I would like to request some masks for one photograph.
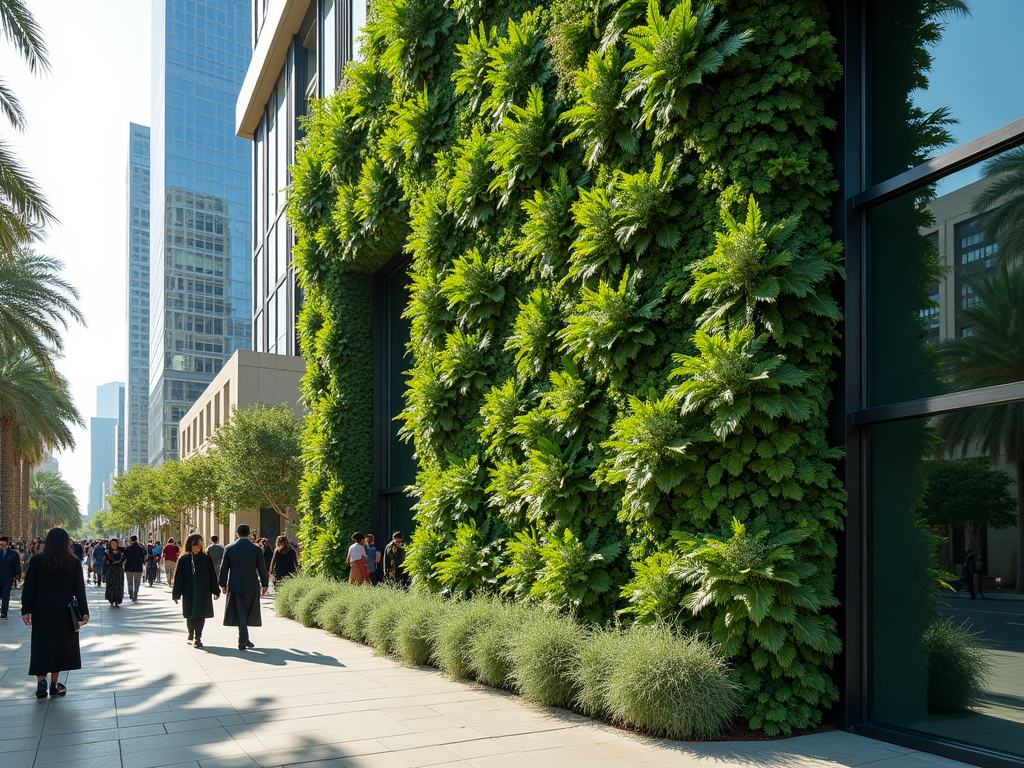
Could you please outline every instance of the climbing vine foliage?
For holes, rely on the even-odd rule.
[[[400,432],[418,466],[410,493],[416,520],[407,565],[417,587],[459,596],[487,592],[561,609],[587,621],[664,622],[712,638],[743,680],[743,716],[750,725],[772,734],[815,726],[838,693],[829,673],[840,643],[826,611],[833,603],[837,532],[845,499],[825,433],[840,310],[831,296],[843,266],[826,219],[836,185],[823,141],[834,127],[824,107],[841,74],[823,0],[551,0],[448,0],[381,0],[373,4],[359,63],[349,65],[339,92],[312,104],[292,174],[289,212],[304,300],[299,329],[308,367],[303,392],[310,411],[304,441],[302,556],[311,570],[341,574],[348,534],[374,525],[373,429]],[[408,272],[406,386],[395,425],[374,421],[374,326],[384,311],[375,303],[374,276]]]

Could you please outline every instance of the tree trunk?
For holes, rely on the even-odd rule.
[[[17,517],[15,501],[15,485],[12,471],[14,462],[13,451],[13,419],[9,416],[2,416],[0,420],[0,532],[17,537]]]
[[[1024,594],[1024,448],[1018,451],[1015,464],[1017,487],[1017,562],[1015,592]]]
[[[30,499],[29,482],[31,470],[31,465],[29,461],[26,457],[22,457],[20,462],[21,466],[20,477],[20,510],[22,522],[22,529],[27,537],[33,532],[32,517],[30,510]]]

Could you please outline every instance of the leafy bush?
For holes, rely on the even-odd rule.
[[[540,186],[540,171],[545,170],[551,171],[556,167],[554,156],[556,145],[554,134],[554,124],[545,106],[542,89],[534,87],[530,92],[525,107],[511,106],[511,114],[499,133],[494,134],[489,157],[495,176],[488,187],[488,193],[498,193],[498,207],[504,207],[515,194],[524,190]]]
[[[400,659],[407,664],[417,666],[428,664],[433,657],[436,627],[447,607],[440,598],[428,593],[421,592],[416,595],[416,600],[410,600],[403,614],[399,617],[395,631],[396,635],[395,648]]]
[[[325,602],[337,594],[338,586],[336,582],[328,581],[326,582],[315,582],[306,589],[295,604],[293,610],[294,618],[307,627],[317,626],[318,611]]]
[[[675,249],[682,237],[682,231],[679,225],[679,216],[682,206],[675,198],[675,193],[678,188],[694,181],[690,174],[680,175],[678,158],[666,164],[662,154],[657,153],[650,172],[641,170],[631,174],[618,170],[611,207],[617,226],[615,235],[624,250],[632,250],[638,259],[646,253],[653,242],[665,249]]]
[[[725,730],[738,710],[738,687],[727,664],[719,652],[693,635],[680,636],[664,625],[635,625],[617,638],[615,653],[610,655],[611,669],[605,681],[596,680],[598,691],[604,691],[605,710],[612,719],[651,734],[676,739],[699,740],[716,738]],[[600,698],[596,691],[589,698]]]
[[[579,685],[575,672],[578,666],[580,650],[586,641],[586,630],[572,619],[553,613],[541,611],[534,614],[523,626],[511,645],[512,679],[515,689],[531,702],[544,706],[571,707],[579,692]]]
[[[478,249],[475,248],[454,261],[450,272],[442,283],[441,290],[448,299],[450,309],[457,315],[461,328],[472,328],[493,319],[500,313],[505,294],[504,280],[507,270],[493,260],[485,261]]]
[[[621,588],[621,595],[629,600],[629,606],[621,610],[622,614],[633,616],[639,624],[662,623],[668,625],[680,624],[685,617],[681,604],[686,592],[686,586],[673,572],[680,560],[675,552],[656,552],[647,558],[634,563],[634,577]]]
[[[580,189],[580,199],[573,204],[573,216],[579,230],[578,236],[571,246],[571,253],[568,275],[571,279],[584,283],[595,277],[609,278],[618,274],[623,265],[624,252],[617,235],[618,224],[613,212],[610,193],[604,188],[596,187],[592,189]]]
[[[529,217],[523,227],[523,239],[516,251],[526,259],[524,266],[537,272],[541,278],[548,278],[559,270],[567,258],[574,228],[571,212],[576,190],[569,182],[565,168],[561,167],[549,188],[535,191],[533,199],[524,201],[522,207]]]
[[[541,376],[554,358],[557,347],[557,334],[562,326],[562,313],[561,308],[550,292],[538,287],[529,294],[525,302],[520,301],[514,327],[505,345],[505,349],[514,352],[517,370],[523,378]]]
[[[453,74],[457,94],[469,96],[469,110],[475,114],[482,105],[485,95],[485,87],[490,69],[490,51],[497,36],[497,28],[492,26],[489,32],[481,21],[478,32],[471,29],[467,43],[456,46],[461,65]]]
[[[704,76],[717,72],[726,58],[738,52],[752,37],[749,31],[725,37],[729,24],[724,20],[711,27],[715,4],[709,0],[704,0],[694,12],[692,0],[681,0],[665,18],[662,14],[658,0],[650,0],[647,7],[646,25],[633,28],[624,37],[634,56],[624,68],[638,72],[624,96],[627,101],[639,96],[645,126],[649,128],[656,121],[659,132],[667,132],[675,121],[687,115],[693,87],[702,84]]]
[[[500,126],[514,106],[523,106],[528,96],[537,86],[541,86],[549,79],[550,74],[545,65],[545,50],[540,9],[523,14],[518,24],[514,19],[509,19],[507,36],[500,38],[489,49],[490,67],[484,80],[493,88],[482,106],[491,115],[494,126]]]
[[[433,569],[437,581],[441,586],[441,593],[447,597],[468,597],[479,592],[496,589],[496,575],[500,569],[501,555],[499,542],[488,542],[487,536],[490,530],[490,521],[486,520],[479,528],[474,518],[458,524],[452,544],[440,556]]]
[[[431,156],[446,135],[447,105],[441,96],[435,92],[432,99],[425,85],[421,90],[404,103],[396,108],[396,123],[398,144],[404,152],[406,160],[419,164]]]
[[[593,168],[603,161],[613,159],[618,151],[628,154],[634,153],[638,145],[638,136],[632,125],[631,113],[622,102],[622,92],[628,82],[619,49],[613,46],[602,54],[590,52],[585,69],[576,74],[576,85],[579,95],[574,106],[562,114],[559,120],[570,124],[574,128],[565,138],[566,143],[577,140],[582,144],[587,168]]]
[[[369,26],[371,36],[380,39],[386,47],[378,60],[391,77],[400,77],[410,84],[415,84],[425,77],[439,60],[442,42],[456,20],[445,5],[431,0],[390,0],[380,5],[379,20],[373,21]]]
[[[797,683],[778,697],[746,691],[743,713],[752,726],[771,735],[811,723],[820,706],[839,698],[833,679],[812,666],[831,661],[841,648],[834,620],[820,612],[839,603],[835,596],[819,589],[815,565],[797,560],[793,547],[813,535],[811,528],[790,529],[774,535],[760,520],[750,528],[734,518],[730,538],[705,537],[699,540],[681,542],[683,558],[674,571],[685,583],[697,586],[683,598],[683,605],[695,615],[715,605],[727,609],[717,613],[711,628],[711,637],[727,658],[749,656],[749,664],[754,671],[766,670],[773,679],[791,679]]]
[[[563,350],[569,353],[575,362],[582,362],[598,381],[622,382],[627,364],[637,356],[643,346],[649,346],[655,342],[655,335],[649,326],[659,314],[660,297],[641,296],[638,285],[642,273],[638,271],[632,277],[627,267],[617,289],[602,280],[596,290],[582,288],[580,301],[575,312],[568,319],[566,328],[559,333]]]
[[[496,612],[494,604],[487,600],[479,600],[450,602],[442,613],[435,627],[434,650],[433,659],[439,668],[455,679],[470,679],[474,676],[471,661],[472,638],[492,621]]]
[[[980,633],[972,631],[967,623],[957,625],[952,618],[947,617],[933,622],[922,638],[922,644],[927,654],[928,683],[927,688],[928,711],[938,713],[960,713],[979,703],[981,695],[994,672],[991,651],[982,640]]]
[[[494,212],[495,207],[490,189],[494,176],[491,166],[490,156],[492,151],[490,135],[485,133],[479,126],[475,126],[470,135],[460,140],[454,151],[455,173],[450,185],[448,200],[450,206],[456,214],[457,221],[460,226],[478,227],[484,224]]]
[[[592,530],[582,541],[567,527],[561,536],[553,535],[546,539],[539,552],[545,562],[529,594],[551,604],[567,609],[573,615],[588,621],[597,620],[604,612],[604,607],[600,603],[602,596],[609,592],[611,584],[610,567],[621,551],[621,542],[615,541],[599,546],[598,541],[599,530]]]

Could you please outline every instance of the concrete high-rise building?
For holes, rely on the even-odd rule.
[[[123,443],[124,463],[120,470],[148,463],[149,373],[150,271],[149,222],[150,200],[150,128],[132,123],[130,127],[129,157],[127,175],[128,197],[127,305],[128,352],[126,396],[126,412]]]
[[[234,106],[250,57],[250,0],[156,0],[153,11],[153,117],[151,125],[149,463],[155,465],[178,458],[178,423],[234,351],[251,347],[251,148],[234,134]]]
[[[236,117],[237,135],[253,140],[254,202],[252,263],[253,307],[253,350],[288,355],[300,355],[295,324],[302,298],[291,265],[292,233],[285,216],[289,165],[294,162],[294,146],[299,137],[298,119],[306,114],[307,101],[334,93],[341,81],[345,65],[356,56],[357,38],[366,21],[367,0],[287,0],[268,4],[260,0],[254,0],[252,61],[238,97]]]
[[[125,397],[125,385],[120,382],[113,382],[97,387],[96,417],[90,418],[90,481],[88,506],[87,510],[89,514],[104,508],[106,492],[111,488],[112,479],[123,465],[124,458],[123,443],[123,432]]]

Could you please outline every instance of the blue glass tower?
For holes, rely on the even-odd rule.
[[[148,463],[149,376],[150,268],[149,226],[150,196],[150,128],[132,123],[130,127],[129,159],[127,176],[128,190],[127,318],[128,338],[128,352],[124,446],[125,451],[124,464],[117,471]]]
[[[150,340],[149,464],[178,459],[178,422],[237,348],[251,349],[251,145],[235,136],[234,107],[251,55],[251,0],[155,0],[153,11],[153,117],[151,129]]]

